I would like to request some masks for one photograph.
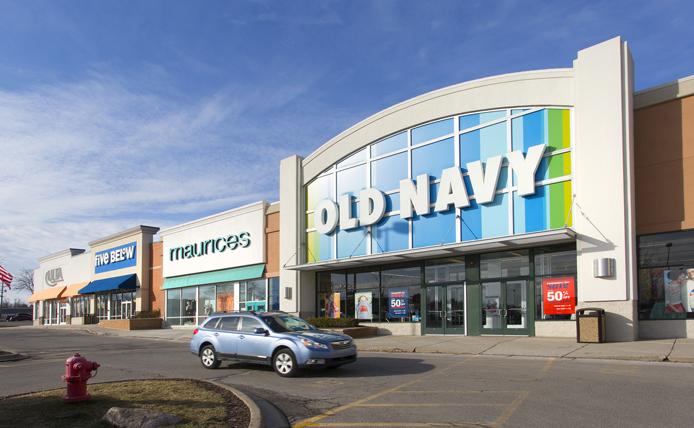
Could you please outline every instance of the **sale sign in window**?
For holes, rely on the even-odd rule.
[[[392,318],[402,318],[407,317],[408,293],[408,289],[393,289],[389,291],[389,298],[390,302],[389,315]]]
[[[543,291],[544,314],[547,315],[573,314],[575,311],[575,281],[573,277],[563,277],[559,278],[544,278],[542,283]]]

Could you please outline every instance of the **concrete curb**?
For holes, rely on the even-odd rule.
[[[211,383],[219,387],[224,388],[228,390],[234,394],[239,398],[246,404],[250,411],[251,415],[251,420],[249,424],[249,428],[266,428],[266,421],[260,409],[254,401],[244,393],[236,389],[220,383],[211,380],[197,379],[198,380]]]
[[[19,353],[12,353],[10,354],[0,355],[0,362],[15,361],[17,361],[26,359],[30,358],[30,356]]]

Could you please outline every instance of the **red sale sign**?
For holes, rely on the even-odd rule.
[[[564,277],[560,278],[545,278],[542,285],[543,291],[544,313],[546,315],[573,314],[575,311],[575,283],[573,277]]]

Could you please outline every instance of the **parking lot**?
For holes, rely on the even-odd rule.
[[[295,378],[279,378],[270,367],[239,363],[225,363],[217,370],[206,370],[190,352],[187,340],[161,340],[122,336],[93,335],[83,331],[24,328],[2,328],[0,332],[1,347],[11,347],[32,356],[26,360],[0,363],[0,395],[4,395],[66,387],[59,377],[64,373],[64,361],[75,352],[101,364],[98,374],[90,383],[118,380],[175,377],[211,379],[265,399],[277,406],[294,426],[428,426],[432,424],[459,426],[482,424],[492,426],[585,425],[636,426],[687,423],[690,419],[687,391],[694,380],[694,365],[687,363],[662,363],[537,357],[539,358],[413,353],[360,352],[357,362],[332,371],[305,371]]]

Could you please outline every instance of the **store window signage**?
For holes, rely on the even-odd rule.
[[[134,242],[99,252],[95,254],[95,274],[136,266],[137,262],[136,258],[137,254],[137,243],[135,242]]]
[[[173,248],[169,249],[169,260],[172,261],[182,259],[186,259],[203,256],[210,254],[219,253],[229,250],[234,250],[237,248],[245,248],[249,246],[251,242],[250,237],[250,233],[244,231],[237,235],[233,234],[223,237],[201,241],[201,242]]]
[[[50,286],[55,286],[59,282],[64,281],[62,270],[60,267],[52,269],[45,271],[45,283]]]
[[[369,188],[361,191],[359,195],[360,203],[359,218],[353,218],[351,212],[351,195],[347,194],[339,196],[339,205],[329,199],[322,200],[315,207],[314,219],[316,231],[322,234],[333,233],[339,223],[342,230],[347,230],[378,223],[385,213],[386,200],[384,194],[379,189]],[[475,200],[479,204],[488,204],[493,202],[502,164],[503,156],[499,155],[486,159],[486,169],[480,161],[470,162],[466,164]],[[507,153],[505,156],[516,175],[518,196],[529,196],[535,194],[535,176],[547,144],[540,144],[529,148],[525,156],[520,150]],[[419,215],[430,214],[430,182],[428,174],[417,175],[416,183],[409,179],[400,180],[400,218],[405,219],[413,218],[415,212]],[[439,190],[434,207],[434,212],[446,212],[452,204],[457,208],[464,208],[470,206],[470,200],[461,170],[457,166],[442,170]],[[341,209],[348,206],[350,209]]]
[[[542,287],[543,293],[543,311],[545,315],[560,315],[573,314],[575,311],[575,303],[576,299],[575,290],[575,283],[573,277],[563,277],[559,278],[544,278]]]

